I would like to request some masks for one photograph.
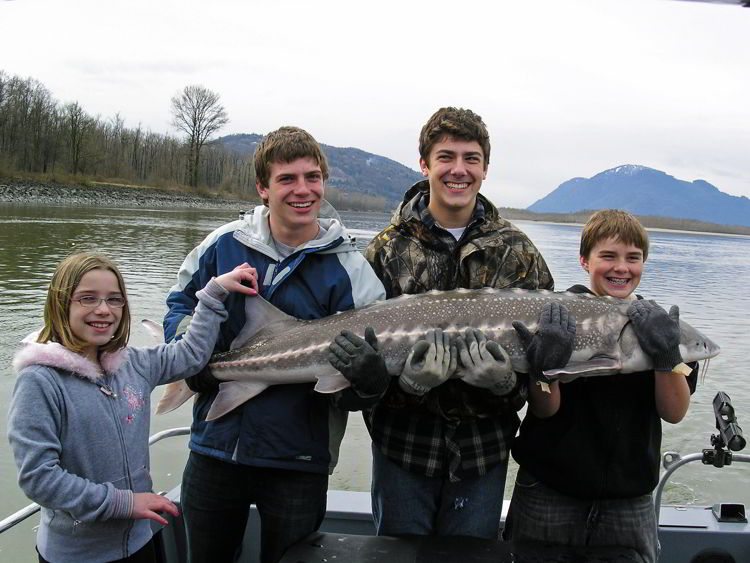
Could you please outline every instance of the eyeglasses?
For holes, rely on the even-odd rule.
[[[81,306],[89,308],[95,308],[99,306],[101,302],[105,302],[108,307],[113,308],[123,308],[126,303],[126,299],[123,297],[114,297],[102,298],[90,295],[72,299],[73,301],[77,301]]]

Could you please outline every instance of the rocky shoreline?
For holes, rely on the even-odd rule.
[[[87,185],[67,185],[51,182],[41,182],[25,180],[0,180],[0,203],[15,205],[89,206],[132,208],[138,207],[153,208],[188,208],[245,209],[251,207],[255,204],[245,200],[218,198],[160,189],[93,184]]]

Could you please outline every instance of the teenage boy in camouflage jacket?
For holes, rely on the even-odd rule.
[[[497,538],[510,445],[520,423],[517,413],[526,400],[526,382],[509,370],[501,370],[503,351],[476,329],[457,338],[458,352],[451,353],[460,371],[483,364],[486,369],[470,385],[446,372],[430,375],[424,361],[410,356],[400,377],[393,379],[378,404],[363,413],[373,442],[373,472],[372,497],[374,518],[378,534],[459,535]],[[468,109],[440,108],[422,129],[420,140],[420,166],[425,179],[408,189],[389,226],[374,238],[364,254],[385,286],[387,298],[430,291],[488,287],[499,288],[553,289],[553,279],[543,258],[525,234],[501,217],[490,201],[477,193],[487,173],[490,151],[489,135],[480,117]]]

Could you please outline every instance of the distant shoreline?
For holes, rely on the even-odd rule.
[[[42,182],[31,180],[0,180],[0,204],[21,205],[84,206],[131,208],[195,208],[244,210],[258,205],[256,201],[207,196],[158,188],[91,183],[86,185],[69,185],[53,182]]]
[[[129,208],[173,208],[228,209],[238,212],[250,209],[258,204],[258,200],[246,200],[199,194],[166,189],[93,182],[82,185],[72,185],[55,182],[30,180],[0,179],[0,205],[47,205],[64,207],[79,206]],[[646,228],[653,230],[729,236],[750,237],[750,228],[710,224],[696,221],[657,217],[638,217]],[[555,214],[551,213],[537,214],[522,209],[500,208],[500,214],[510,221],[526,221],[575,226],[583,225],[591,212],[582,212],[570,214]]]

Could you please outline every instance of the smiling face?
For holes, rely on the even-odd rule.
[[[580,260],[584,269],[589,275],[589,287],[597,295],[602,296],[607,295],[619,298],[629,298],[639,285],[644,268],[644,252],[635,245],[622,242],[619,238],[609,238],[595,244],[587,257],[581,256]]]
[[[305,157],[289,162],[271,162],[268,186],[263,186],[260,182],[256,183],[258,194],[267,202],[270,213],[270,224],[272,233],[275,239],[289,246],[295,247],[315,238],[318,232],[318,218],[321,202],[324,196],[324,177],[320,166],[313,158]]]
[[[118,282],[117,276],[111,270],[101,269],[94,269],[83,275],[72,296],[68,317],[71,333],[84,343],[83,354],[94,362],[98,362],[98,351],[99,347],[109,343],[114,336],[122,318],[123,308],[110,308],[106,303],[101,302],[95,307],[85,307],[75,300],[85,296],[92,296],[102,299],[113,297],[124,297]]]
[[[420,163],[423,174],[428,177],[430,188],[430,201],[428,207],[432,215],[442,227],[455,228],[466,226],[471,218],[482,181],[486,178],[487,167],[482,149],[478,142],[461,140],[448,135],[432,146],[427,162],[421,158]]]

